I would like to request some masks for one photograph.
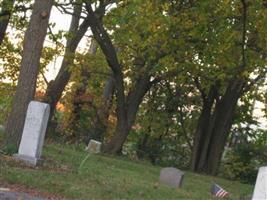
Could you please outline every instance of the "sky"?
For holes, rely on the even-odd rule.
[[[71,20],[71,15],[66,14],[62,14],[57,8],[53,7],[51,13],[50,19],[50,23],[55,23],[56,25],[53,29],[53,33],[56,33],[61,30],[66,31],[70,30],[69,29],[70,24]],[[49,70],[45,73],[45,76],[48,81],[53,80],[56,76],[59,70],[61,63],[63,59],[63,56],[59,56],[51,63],[50,64],[48,67]],[[78,51],[85,51],[87,48],[88,50],[88,46],[89,40],[88,42],[88,37],[84,37],[79,44],[78,49]],[[45,41],[45,45],[49,46],[50,45],[51,47],[51,43],[47,38]],[[90,35],[90,31],[89,30],[86,34],[86,35]],[[64,45],[66,41],[67,40],[63,40]]]

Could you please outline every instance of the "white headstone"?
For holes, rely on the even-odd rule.
[[[253,196],[252,200],[267,200],[267,167],[260,167],[258,173],[256,182],[253,194]]]
[[[39,102],[35,101],[31,101],[29,104],[26,116],[21,142],[19,148],[18,154],[13,155],[19,159],[25,161],[25,162],[35,166],[36,165],[38,160],[40,159],[42,151],[46,129],[49,117],[50,109],[49,104]]]
[[[91,153],[100,153],[101,149],[101,147],[102,143],[98,141],[91,139],[89,142],[88,147],[87,145],[86,150],[90,152]]]
[[[167,167],[162,169],[161,168],[159,182],[169,186],[171,187],[180,188],[182,184],[184,174],[185,173],[180,170],[172,167]]]

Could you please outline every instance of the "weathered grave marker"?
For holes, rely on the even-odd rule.
[[[91,153],[96,153],[94,154],[99,153],[100,153],[101,149],[101,147],[102,143],[98,141],[94,140],[91,139],[89,142],[88,147],[87,145],[86,150],[90,152]]]
[[[254,189],[252,200],[267,200],[267,167],[260,167],[258,173],[256,183]]]
[[[161,169],[160,174],[160,180],[159,178],[160,183],[162,183],[172,187],[179,188],[182,186],[183,176],[184,176],[184,172],[182,172],[182,171],[172,167],[169,167]]]
[[[15,154],[14,157],[21,160],[25,161],[27,163],[35,166],[40,158],[41,157],[42,149],[44,141],[45,134],[48,121],[50,110],[49,104],[39,102],[35,101],[31,101],[29,104],[27,111],[21,142],[19,148],[18,154]]]

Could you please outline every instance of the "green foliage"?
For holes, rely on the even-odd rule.
[[[75,53],[75,61],[74,65],[69,67],[72,75],[69,87],[61,102],[64,104],[64,112],[62,117],[59,122],[59,127],[60,131],[67,141],[72,142],[79,142],[84,141],[90,132],[93,123],[95,119],[97,110],[101,106],[102,100],[102,94],[105,84],[106,79],[108,79],[110,72],[108,69],[106,61],[100,51],[98,51],[93,56],[90,52],[80,53]]]
[[[11,31],[18,30],[25,32],[27,27],[29,23],[29,19],[32,11],[33,2],[35,1],[31,0],[24,0],[22,1],[20,0],[15,1],[12,11],[13,10],[9,24],[10,27],[12,28]]]
[[[19,69],[20,64],[21,60],[22,46],[22,36],[21,34],[17,34],[17,38],[18,42],[14,43],[11,38],[6,37],[3,43],[0,48],[1,67],[0,74],[0,81],[8,81],[12,83],[12,85],[15,85],[18,79]]]
[[[13,93],[14,95],[15,90],[14,86],[10,85],[12,84],[5,83],[1,83],[0,81],[0,125],[3,125],[5,122],[7,118],[7,116],[11,108],[12,98]]]
[[[190,159],[195,124],[197,120],[199,109],[196,105],[196,100],[198,99],[198,95],[194,95],[192,85],[181,84],[179,80],[174,80],[177,82],[164,82],[154,87],[144,99],[144,100],[140,107],[137,122],[138,126],[131,133],[129,136],[124,153],[130,156],[136,155],[140,159],[145,159],[155,164],[166,166],[176,166],[183,169],[188,168]],[[191,90],[191,94],[190,96],[185,93],[189,90]]]
[[[267,152],[266,148],[267,140],[266,141],[267,132],[261,131],[263,132],[257,132],[257,140],[253,139],[253,140],[246,143],[242,143],[235,145],[231,150],[227,150],[225,158],[223,162],[221,171],[222,175],[233,180],[239,180],[239,181],[252,184],[255,183],[259,167],[267,165]]]
[[[19,151],[18,150],[18,149],[16,145],[14,144],[9,144],[7,145],[2,149],[3,153],[7,155],[11,155],[11,156]]]

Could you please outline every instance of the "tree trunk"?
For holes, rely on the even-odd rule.
[[[98,109],[94,120],[93,121],[93,127],[91,131],[90,129],[91,134],[89,136],[88,142],[90,139],[94,139],[99,141],[103,141],[105,133],[107,128],[109,115],[110,110],[112,106],[112,101],[115,90],[115,82],[113,76],[110,76],[108,80],[106,82],[102,97],[102,104]]]
[[[149,135],[151,131],[151,126],[149,126],[147,132],[142,135],[139,139],[137,143],[137,157],[140,159],[144,159],[147,152],[148,155],[147,149],[147,145],[149,137]]]
[[[5,135],[5,145],[10,146],[18,147],[23,129],[27,108],[30,101],[34,99],[37,78],[39,70],[41,54],[45,37],[46,36],[49,19],[51,8],[52,8],[53,0],[36,0],[33,7],[33,12],[31,17],[29,26],[25,34],[24,41],[22,57],[20,72],[17,86],[15,95],[13,99],[12,109],[7,121]]]
[[[116,154],[121,153],[122,148],[133,125],[135,121],[138,109],[143,99],[143,98],[152,85],[151,84],[149,75],[145,74],[144,76],[139,79],[135,85],[128,94],[125,107],[122,109],[125,109],[126,117],[123,116],[118,113],[117,114],[117,125],[116,130],[114,135],[107,144],[105,144],[103,148],[103,152],[109,153],[112,154]],[[117,102],[117,107],[120,106],[118,101]]]
[[[123,145],[125,142],[129,133],[130,129],[130,128],[128,125],[126,120],[122,120],[118,121],[115,132],[115,134],[107,144],[104,144],[102,151],[105,153],[114,154],[120,154],[122,150]]]
[[[1,45],[5,36],[8,25],[11,15],[11,13],[15,0],[3,0],[1,4],[0,21],[0,45]]]
[[[54,112],[57,103],[61,97],[66,85],[67,85],[71,76],[71,72],[70,72],[68,67],[72,65],[74,61],[75,56],[74,55],[79,43],[86,32],[89,26],[86,18],[79,27],[79,24],[80,17],[81,11],[81,5],[76,5],[74,9],[74,13],[75,13],[72,17],[72,19],[69,31],[71,34],[67,41],[64,57],[59,71],[55,79],[50,82],[46,90],[45,96],[43,101],[49,103],[50,105],[50,120],[53,116]]]
[[[216,95],[216,88],[213,86],[211,86],[209,93],[207,97],[203,97],[203,101],[202,110],[199,118],[198,121],[197,127],[194,139],[194,143],[193,148],[191,159],[191,170],[196,171],[198,171],[199,166],[201,166],[202,161],[200,160],[201,156],[201,153],[205,155],[206,154],[202,152],[203,150],[205,152],[208,150],[207,147],[204,147],[204,144],[209,142],[211,133],[208,131],[212,113],[212,107],[214,103]]]
[[[192,158],[191,167],[192,170],[212,175],[216,175],[218,171],[223,151],[231,128],[234,115],[238,100],[241,96],[243,91],[244,83],[240,80],[236,80],[229,84],[225,93],[221,98],[216,104],[214,109],[209,109],[211,108],[204,104],[202,112],[200,116],[198,126],[196,131],[194,147]]]

